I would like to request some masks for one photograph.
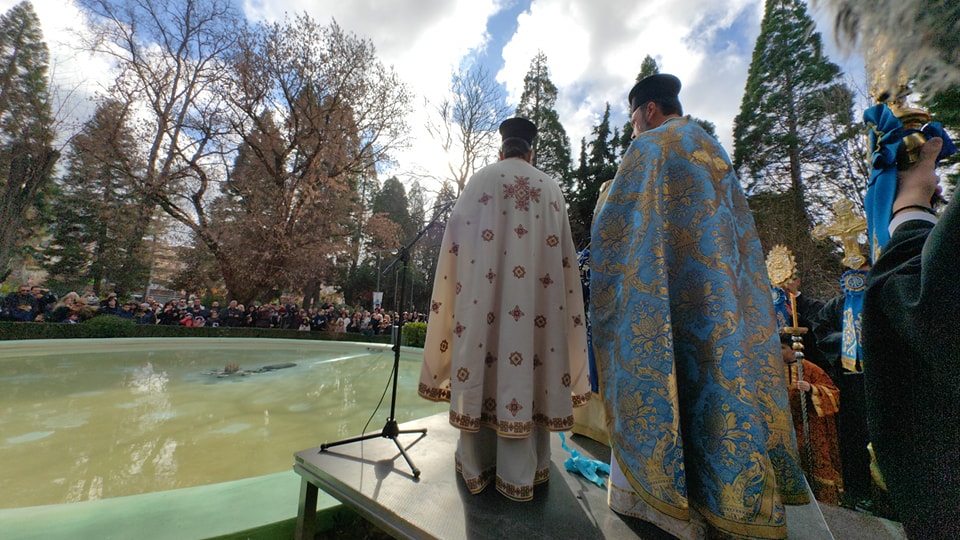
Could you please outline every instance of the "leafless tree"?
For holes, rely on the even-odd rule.
[[[121,74],[109,92],[115,99],[135,105],[146,166],[138,174],[140,189],[167,213],[192,231],[216,258],[228,290],[243,300],[263,297],[305,282],[341,250],[349,235],[340,235],[337,228],[351,216],[358,216],[352,192],[359,176],[373,174],[403,140],[405,111],[410,98],[394,73],[379,62],[371,43],[344,32],[334,23],[322,27],[305,15],[280,23],[249,27],[228,0],[80,0],[98,24],[96,38],[86,43],[88,49],[112,56]]]
[[[449,158],[448,167],[450,178],[457,187],[457,195],[462,192],[467,181],[476,170],[495,159],[499,138],[497,130],[501,122],[510,114],[503,98],[503,90],[482,66],[476,66],[452,74],[450,94],[438,104],[433,106],[435,117],[427,126],[428,131],[440,144],[443,151]]]

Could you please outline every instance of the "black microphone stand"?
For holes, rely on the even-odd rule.
[[[393,349],[394,355],[390,414],[383,429],[379,432],[328,443],[321,444],[320,448],[321,452],[335,446],[381,437],[393,440],[400,453],[412,471],[414,478],[419,478],[421,472],[413,463],[397,439],[399,435],[419,433],[421,437],[426,435],[427,428],[400,430],[395,417],[402,330],[405,322],[402,316],[398,316],[394,323],[395,332]],[[454,203],[450,202],[446,204],[444,208],[436,213],[429,224],[418,232],[415,238],[408,244],[400,249],[397,256],[383,271],[384,276],[399,260],[402,264],[399,298],[400,305],[402,305],[405,292],[407,265],[409,258],[409,250],[435,223],[438,217]]]

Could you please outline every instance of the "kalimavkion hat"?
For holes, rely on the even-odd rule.
[[[537,133],[536,125],[524,118],[515,117],[505,120],[499,127],[499,132],[503,140],[512,139],[519,139],[525,141],[528,146],[532,147],[534,139]]]
[[[675,76],[667,74],[654,74],[643,79],[634,85],[628,96],[628,100],[631,112],[635,110],[643,104],[653,100],[665,98],[677,98],[681,87],[681,81]]]

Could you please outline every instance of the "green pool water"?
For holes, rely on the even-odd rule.
[[[319,341],[231,339],[162,339],[76,340],[0,342],[0,460],[5,474],[0,475],[0,509],[87,501],[231,481],[291,470],[294,452],[332,441],[382,429],[390,408],[389,386],[394,354],[389,346]],[[416,395],[421,351],[414,349],[401,353],[396,420],[401,423],[445,411],[448,405],[427,402]],[[293,367],[239,376],[218,377],[216,373],[232,362],[249,371],[276,364],[293,363]]]

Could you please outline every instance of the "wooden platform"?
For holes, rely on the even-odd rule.
[[[645,522],[616,514],[606,504],[606,490],[564,469],[563,462],[571,455],[562,448],[559,436],[552,437],[552,462],[550,482],[537,486],[533,502],[514,502],[501,495],[491,486],[479,495],[471,495],[455,470],[454,457],[459,431],[449,425],[446,412],[401,425],[401,429],[427,428],[427,434],[401,434],[396,441],[382,437],[333,447],[321,453],[318,447],[296,452],[294,470],[302,477],[297,539],[313,540],[314,526],[311,521],[318,488],[333,496],[396,538],[444,539],[522,538],[526,540],[564,538],[641,538],[647,540],[670,540],[672,536]],[[787,506],[789,537],[796,540],[829,540],[833,537],[816,503],[804,506]],[[567,436],[568,446],[594,459],[609,462],[609,448],[585,437]],[[398,442],[422,474],[416,479],[397,447]]]

